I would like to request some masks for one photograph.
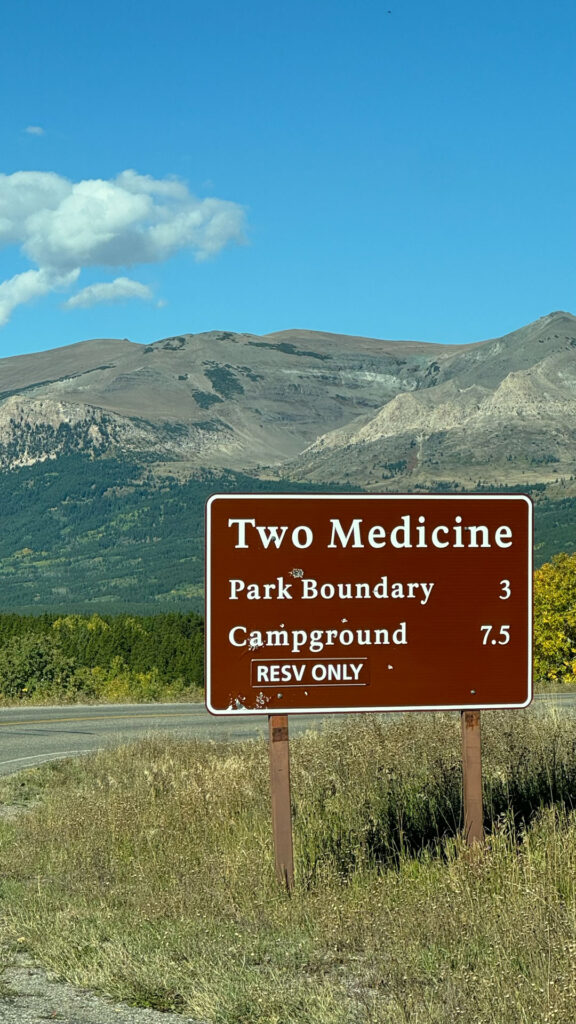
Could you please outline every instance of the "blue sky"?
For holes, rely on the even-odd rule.
[[[3,99],[0,123],[0,356],[36,351],[95,337],[126,337],[142,343],[175,334],[217,329],[264,333],[295,327],[379,337],[465,343],[505,333],[555,309],[575,311],[575,81],[576,10],[572,0],[491,0],[475,5],[456,0],[385,0],[262,2],[101,1],[96,5],[24,0],[3,8],[0,72]]]

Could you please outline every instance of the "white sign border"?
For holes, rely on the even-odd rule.
[[[529,495],[522,493],[501,493],[431,494],[401,493],[371,494],[351,492],[303,493],[271,492],[263,493],[235,492],[212,494],[205,504],[205,670],[206,708],[213,716],[233,718],[243,715],[261,716],[273,714],[300,715],[411,712],[521,709],[529,706],[533,699],[533,678],[532,615],[533,593],[533,503]],[[266,708],[250,709],[241,707],[236,710],[213,708],[210,702],[211,690],[210,656],[211,644],[211,567],[210,556],[212,548],[211,523],[211,505],[219,500],[255,500],[274,501],[280,499],[307,500],[334,500],[334,498],[349,500],[393,500],[414,501],[447,500],[460,502],[470,500],[523,500],[528,506],[528,550],[527,554],[528,582],[527,594],[528,598],[528,657],[527,700],[521,703],[486,703],[401,706],[372,706],[349,708],[291,708],[270,710]]]

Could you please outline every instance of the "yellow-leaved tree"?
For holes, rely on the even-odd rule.
[[[551,561],[540,567],[534,574],[534,675],[536,683],[552,686],[570,681],[576,682],[576,554],[561,553],[553,557]]]

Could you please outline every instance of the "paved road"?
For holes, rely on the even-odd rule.
[[[155,704],[153,705],[91,705],[0,708],[0,775],[10,774],[23,768],[59,757],[77,755],[132,740],[152,732],[162,731],[187,737],[193,736],[204,739],[237,740],[267,735],[267,716],[241,717],[237,715],[217,717],[208,714],[202,704]],[[302,715],[293,717],[290,726],[291,734],[312,727],[320,722],[324,716]]]
[[[202,704],[157,704],[153,705],[81,705],[57,707],[0,708],[0,775],[10,774],[23,768],[59,757],[78,755],[138,738],[148,733],[161,731],[184,736],[208,739],[234,740],[267,735],[267,717],[229,715],[217,718],[208,714]],[[318,726],[326,716],[316,715],[293,715],[290,720],[290,734]],[[576,693],[547,696],[544,703],[564,709],[576,709]],[[544,699],[538,698],[537,703],[542,704]]]

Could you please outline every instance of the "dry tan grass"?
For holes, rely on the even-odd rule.
[[[576,721],[528,711],[483,715],[487,815],[492,827],[484,850],[467,851],[457,834],[461,819],[458,715],[421,715],[385,721],[376,716],[358,717],[291,741],[297,886],[291,898],[278,888],[273,875],[266,745],[260,741],[231,745],[150,738],[129,747],[28,772],[25,799],[41,796],[41,803],[16,823],[0,823],[0,860],[3,878],[3,915],[7,933],[65,978],[140,1004],[175,1010],[219,1024],[443,1024],[461,1019],[478,1024],[567,1023],[576,1017],[576,821],[570,805],[576,797]],[[13,803],[20,783],[16,779],[3,781],[0,796]]]

